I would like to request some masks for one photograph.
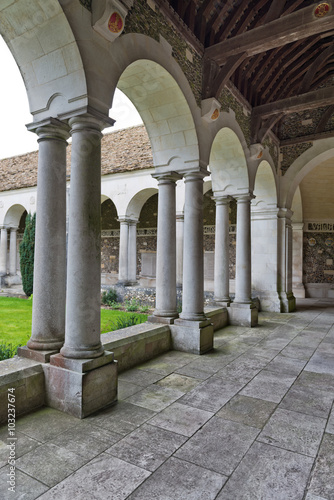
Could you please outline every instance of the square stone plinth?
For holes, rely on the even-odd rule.
[[[105,351],[104,355],[94,359],[68,359],[58,354],[50,358],[50,364],[44,366],[46,386],[46,404],[51,407],[70,414],[78,418],[83,418],[102,408],[110,405],[117,401],[117,362],[114,361],[113,353]]]
[[[231,325],[247,326],[252,327],[257,326],[258,322],[258,311],[254,304],[246,304],[234,302],[235,303],[231,303],[230,307],[228,310],[229,317],[229,321]]]
[[[170,325],[172,340],[172,345],[174,350],[184,351],[195,354],[203,354],[213,349],[213,326],[209,320],[198,321],[194,321],[179,319],[175,319],[174,325]]]
[[[17,352],[18,356],[34,360],[43,363],[47,363],[50,361],[50,357],[58,353],[60,349],[52,350],[37,350],[31,349],[26,346],[22,346],[24,347],[18,347],[18,348]]]

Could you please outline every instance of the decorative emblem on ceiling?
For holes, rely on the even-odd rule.
[[[113,12],[110,17],[108,23],[108,29],[113,33],[119,33],[122,31],[123,27],[123,20],[121,16],[118,12]]]
[[[211,117],[212,120],[216,120],[219,116],[220,112],[219,113],[219,109],[216,108],[212,114]]]
[[[315,17],[320,18],[325,16],[330,10],[330,4],[326,2],[325,2],[318,4],[318,5],[315,9],[314,13]]]

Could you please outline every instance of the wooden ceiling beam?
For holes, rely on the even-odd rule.
[[[249,57],[287,44],[295,41],[310,37],[310,36],[328,31],[333,29],[334,11],[334,7],[324,18],[314,18],[315,5],[311,5],[259,27],[253,29],[230,39],[225,40],[205,49],[205,55],[214,60],[220,65],[224,64],[227,59],[231,56],[246,52]],[[238,13],[240,18],[240,9],[238,9],[233,17],[234,21]]]
[[[264,19],[264,23],[268,23],[280,17],[283,11],[285,6],[286,0],[273,0],[267,13]]]
[[[334,94],[332,86],[331,87],[323,88],[308,93],[286,98],[278,101],[261,105],[253,108],[252,114],[259,115],[264,119],[281,113],[288,114],[303,111],[307,109],[313,109],[334,104]]]
[[[298,90],[299,93],[303,93],[308,92],[310,88],[313,80],[315,76],[319,71],[328,58],[330,58],[334,53],[334,45],[332,44],[325,50],[321,52],[318,56],[313,62],[309,68],[302,81]]]

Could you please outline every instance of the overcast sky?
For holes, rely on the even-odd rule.
[[[29,111],[28,101],[23,81],[20,73],[15,61],[2,37],[0,35],[0,58],[1,64],[0,93],[0,107],[1,111],[0,130],[0,158],[4,158],[21,154],[38,149],[37,136],[33,133],[27,131],[25,124],[32,122],[32,116]],[[115,96],[113,109],[109,114],[117,121],[112,129],[123,128],[141,123],[140,117],[131,103],[121,91],[117,91]]]

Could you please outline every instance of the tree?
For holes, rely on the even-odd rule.
[[[22,278],[23,289],[26,295],[28,296],[32,295],[33,291],[33,283],[34,261],[35,233],[36,214],[31,215],[29,212],[26,218],[25,225],[25,229],[22,241],[20,245],[20,266]]]

